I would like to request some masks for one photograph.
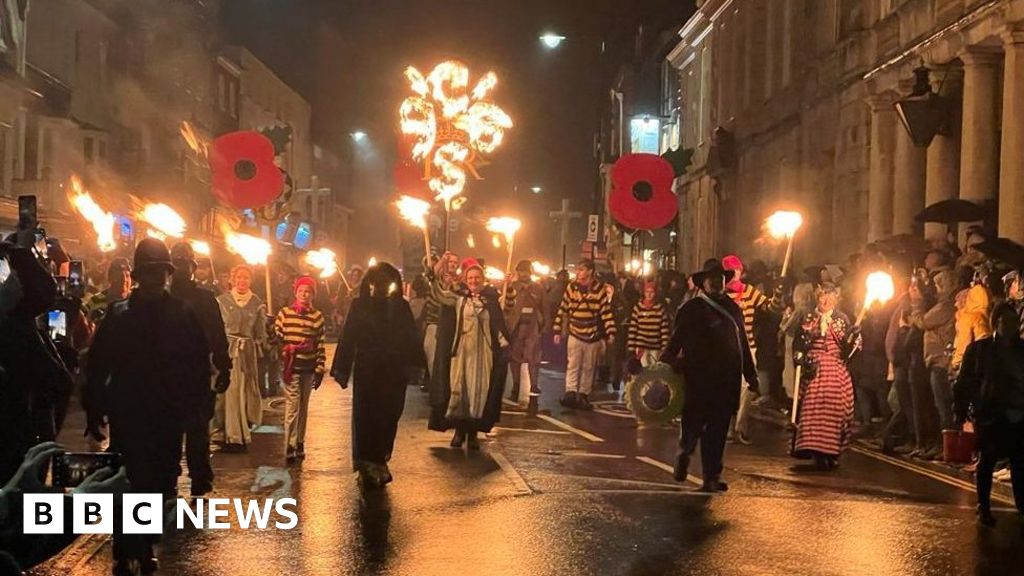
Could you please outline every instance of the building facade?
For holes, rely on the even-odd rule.
[[[679,30],[680,42],[665,60],[680,76],[681,145],[695,150],[693,166],[676,184],[681,203],[680,266],[697,267],[705,258],[732,251],[769,259],[781,259],[778,246],[764,240],[760,224],[774,209],[793,208],[805,214],[805,225],[797,244],[797,260],[805,263],[840,262],[869,242],[899,233],[925,234],[914,218],[925,206],[948,197],[999,203],[998,233],[1024,241],[1024,171],[1019,168],[1024,137],[1017,111],[1023,104],[1019,51],[1024,41],[1017,28],[1024,22],[1024,1],[1008,0],[702,0],[695,15]],[[916,68],[929,68],[932,90],[949,101],[944,130],[926,147],[917,147],[900,121],[894,104],[912,92]],[[944,234],[943,228],[930,226],[928,235]]]

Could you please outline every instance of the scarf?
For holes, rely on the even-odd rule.
[[[238,306],[242,308],[246,307],[251,300],[253,296],[253,292],[251,290],[243,294],[232,289],[231,294],[234,301]]]
[[[302,304],[296,299],[290,306],[296,313],[305,315],[310,313],[313,309],[312,304]]]
[[[832,321],[834,311],[826,313],[819,311],[820,317],[820,330],[822,336],[827,336],[829,327]]]

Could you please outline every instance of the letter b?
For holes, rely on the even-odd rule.
[[[114,503],[112,494],[76,494],[72,495],[73,510],[72,519],[73,531],[77,534],[113,534]]]
[[[64,498],[63,494],[23,494],[23,534],[62,534],[64,530],[64,516],[63,512]]]

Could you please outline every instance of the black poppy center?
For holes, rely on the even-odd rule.
[[[257,170],[255,163],[250,160],[244,159],[236,162],[234,166],[234,170],[236,177],[242,180],[252,180],[256,175]]]
[[[637,181],[633,186],[632,193],[635,199],[640,202],[647,202],[651,200],[653,196],[653,186],[647,181]]]

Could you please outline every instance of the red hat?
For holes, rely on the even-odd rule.
[[[478,268],[482,269],[481,265],[477,259],[470,257],[466,257],[468,258],[463,259],[460,267],[463,273],[463,274],[472,268]]]
[[[726,270],[732,270],[734,271],[743,268],[742,262],[738,256],[734,255],[727,255],[722,260],[722,267]]]
[[[312,277],[308,276],[301,276],[294,281],[293,286],[293,292],[297,292],[298,288],[305,285],[309,287],[315,295],[317,288],[317,283]]]

